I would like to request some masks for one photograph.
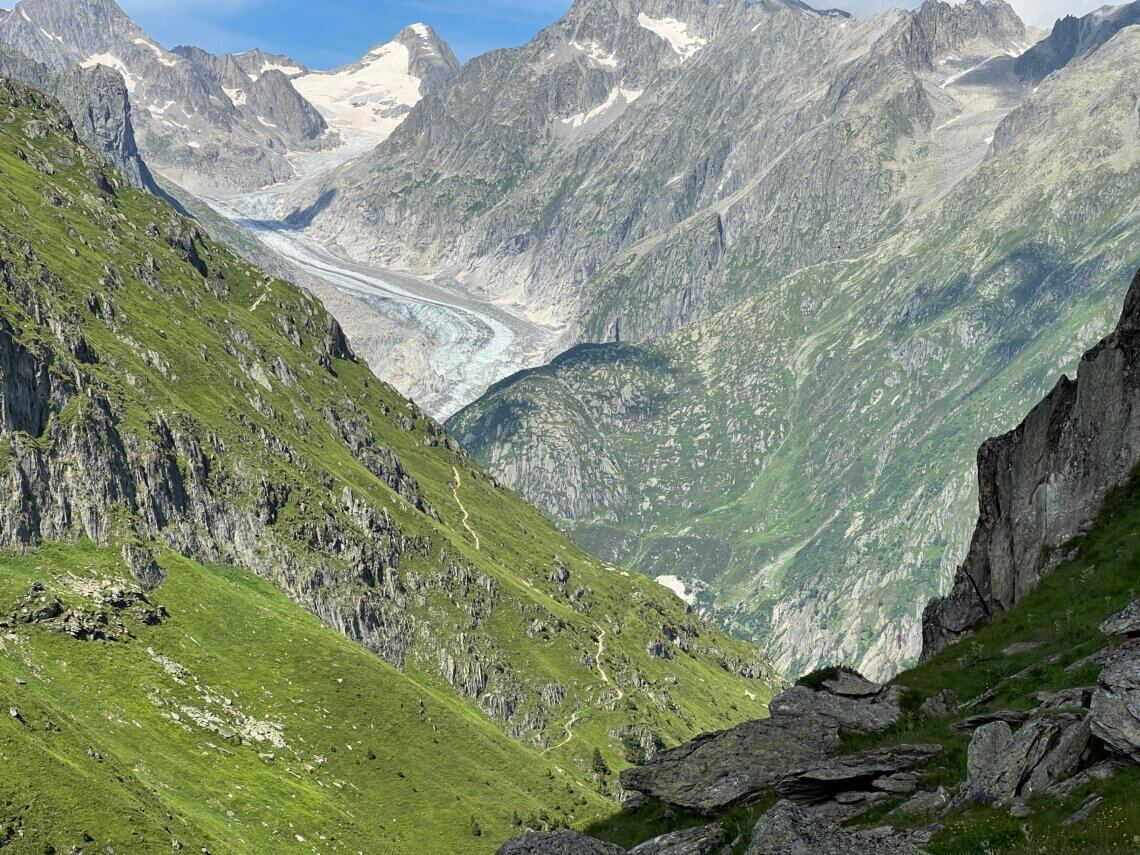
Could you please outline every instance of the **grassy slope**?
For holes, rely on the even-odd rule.
[[[120,851],[167,850],[176,838],[194,852],[204,845],[215,851],[487,851],[513,830],[512,812],[527,820],[544,812],[560,822],[574,822],[598,813],[607,803],[588,781],[502,735],[491,723],[447,692],[428,690],[333,631],[250,573],[223,567],[209,567],[169,555],[162,561],[169,577],[153,596],[172,616],[161,626],[130,625],[137,638],[122,642],[82,642],[37,626],[0,636],[0,764],[0,826],[19,822],[27,836],[15,839],[16,851],[40,852],[46,842],[65,853],[73,845]],[[63,575],[114,580],[122,573],[118,551],[87,544],[45,547],[26,556],[0,558],[0,602],[11,603],[35,580],[58,586]],[[226,702],[202,700],[187,677],[181,685],[149,654],[151,650],[184,666],[211,694],[258,719],[281,723],[287,749],[254,742],[242,745],[193,725],[182,705],[221,713]],[[483,837],[472,836],[472,816],[481,826]],[[6,714],[11,706],[19,708],[23,723]]]
[[[921,787],[955,786],[964,779],[969,735],[954,732],[952,725],[966,716],[991,710],[1033,708],[1037,692],[1095,685],[1099,670],[1096,666],[1065,670],[1074,662],[1113,643],[1099,632],[1098,625],[1140,595],[1140,470],[1127,485],[1110,496],[1095,525],[1079,544],[1079,554],[1049,575],[1029,597],[974,636],[945,649],[929,662],[900,675],[894,682],[906,688],[903,719],[885,735],[851,739],[845,747],[850,750],[882,744],[938,742],[948,749],[922,774]],[[1061,804],[1042,797],[1030,802],[1035,812],[1028,818],[1012,818],[1006,810],[970,804],[941,819],[947,825],[929,847],[932,852],[959,855],[982,852],[1024,853],[1136,851],[1140,844],[1140,803],[1134,798],[1140,782],[1140,768],[1133,767],[1107,780],[1085,786]],[[636,814],[618,814],[593,826],[592,834],[630,845],[676,826],[696,824],[701,818],[684,816],[663,821],[661,806],[652,804]],[[954,690],[961,705],[1001,685],[992,701],[940,721],[919,711],[920,703],[944,689]],[[939,818],[928,816],[904,817],[892,813],[897,801],[855,820],[861,826],[921,827]],[[720,819],[735,833],[774,800],[770,793],[750,807],[740,808]],[[1094,790],[1106,799],[1089,821],[1068,826],[1061,825]],[[1001,652],[1016,642],[1039,642],[1035,649],[1009,656]],[[1055,655],[1060,657],[1054,664],[1044,664]]]
[[[676,597],[638,576],[601,563],[578,550],[539,513],[496,484],[462,454],[432,441],[438,429],[357,361],[337,360],[330,374],[317,365],[308,335],[299,347],[281,332],[277,317],[313,318],[312,330],[323,327],[324,310],[297,288],[262,274],[217,245],[205,244],[208,263],[226,289],[212,294],[188,264],[146,229],[149,222],[166,223],[169,209],[151,197],[122,187],[114,195],[95,192],[74,145],[56,135],[33,139],[23,132],[26,122],[43,118],[37,109],[0,107],[0,222],[11,235],[6,263],[17,277],[34,283],[41,263],[63,287],[41,291],[44,302],[81,329],[100,361],[79,368],[110,391],[123,433],[134,433],[145,446],[154,429],[153,415],[160,411],[198,435],[217,434],[231,451],[211,461],[221,479],[254,467],[290,492],[274,528],[287,543],[321,519],[315,509],[334,508],[344,488],[391,515],[402,534],[428,543],[423,554],[406,553],[398,572],[427,578],[458,562],[498,584],[494,610],[473,623],[463,590],[431,590],[408,603],[418,628],[403,677],[344,642],[324,641],[326,655],[367,657],[378,706],[352,722],[362,728],[394,718],[398,698],[424,693],[455,721],[466,719],[474,737],[436,744],[423,729],[390,733],[389,750],[447,758],[427,767],[416,791],[406,790],[395,822],[361,809],[356,822],[375,835],[381,825],[421,829],[440,807],[440,769],[455,763],[463,777],[485,768],[486,781],[453,789],[473,805],[517,805],[524,817],[532,804],[568,820],[570,795],[548,792],[546,769],[558,763],[570,778],[587,782],[594,747],[614,771],[625,763],[621,745],[608,733],[630,721],[647,725],[669,743],[761,714],[771,693],[765,681],[736,676],[721,666],[724,658],[758,662],[754,649],[693,621]],[[488,718],[475,700],[461,700],[442,676],[441,655],[462,659],[476,646],[493,665],[492,681],[506,674],[526,687],[529,705],[543,685],[562,684],[568,692],[532,745],[512,748],[488,734]],[[98,797],[99,787],[119,786],[133,793],[124,805],[149,797],[143,779],[171,786],[180,773],[155,777],[135,771],[140,750],[154,764],[164,751],[127,746],[105,752],[126,780],[117,784],[89,769],[65,787],[10,787],[0,799],[18,806],[34,794],[40,823],[52,820],[73,829],[116,800]],[[392,449],[441,518],[438,522],[412,508],[363,466],[317,413],[322,406],[340,407],[346,399],[365,415],[379,442]],[[248,598],[219,603],[193,635],[213,658],[218,683],[248,691],[239,670],[228,674],[222,666],[233,658],[204,646],[205,627],[223,634],[216,641],[224,651],[243,635],[224,636],[223,615],[245,629],[257,621]],[[210,598],[218,574],[231,580],[235,571],[205,570],[181,563],[169,583],[176,626],[191,616],[176,605],[195,598],[179,586],[202,583],[201,600]],[[44,716],[65,717],[53,705],[96,696],[91,667],[55,671],[56,699],[43,696]],[[11,293],[0,293],[0,310],[22,339],[56,349],[58,371],[73,370],[55,339],[23,312]],[[692,653],[665,662],[645,654],[663,624],[692,627],[696,640]],[[120,315],[114,331],[89,312],[83,299],[98,290],[107,265],[118,271],[124,283],[112,291]],[[293,369],[296,384],[256,384],[232,354],[235,349],[268,368],[277,355]],[[220,809],[224,774],[171,749],[170,762],[185,763],[187,780],[208,780],[209,810]],[[360,787],[367,804],[386,803],[389,777],[352,779],[345,772],[345,789]],[[329,688],[323,674],[303,672],[310,655],[300,652],[294,683],[313,699]],[[603,669],[626,693],[621,702],[582,655],[596,653],[599,628],[606,628]],[[238,419],[261,428],[291,448],[303,467],[274,455]],[[454,466],[462,471],[460,496],[482,545],[476,550],[451,491]],[[161,292],[150,288],[130,272],[150,254],[157,260]],[[558,558],[570,569],[569,591],[585,588],[585,597],[573,601],[549,577]],[[19,740],[6,750],[16,768],[33,769],[34,744]],[[112,674],[146,666],[136,650],[97,666]],[[66,752],[52,757],[53,780],[78,776],[77,758]],[[281,648],[258,644],[245,655],[267,681],[271,663],[256,657]],[[571,742],[543,757],[539,747],[560,742],[574,713],[582,719]],[[27,565],[9,557],[0,574],[23,585]],[[42,636],[44,666],[68,658],[47,652],[62,640]],[[445,816],[433,839],[442,846],[452,832]],[[284,620],[283,637],[296,637],[287,626],[310,620],[297,613]],[[8,463],[12,437],[0,436],[0,463]],[[364,581],[341,592],[349,599],[369,593]],[[231,326],[250,335],[249,348],[226,332]],[[78,400],[58,418],[83,419]],[[25,242],[36,252],[29,261],[14,250]],[[556,630],[529,633],[536,618]],[[0,668],[15,667],[11,644]],[[486,822],[501,831],[502,809]],[[35,162],[54,165],[50,175],[33,169]],[[464,754],[480,738],[487,751]],[[219,827],[196,827],[202,835],[216,835]],[[265,587],[251,579],[245,583],[268,597]],[[309,719],[297,726],[316,729],[325,725]],[[498,794],[482,800],[482,786]],[[74,561],[64,549],[58,561]]]

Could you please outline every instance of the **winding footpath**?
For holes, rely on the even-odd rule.
[[[460,499],[458,493],[461,483],[461,477],[457,467],[453,466],[454,480],[452,487],[453,497],[462,515],[462,523],[464,528],[472,537],[474,541],[475,550],[480,552],[480,540],[477,534],[469,523],[470,515]]]
[[[618,704],[624,697],[624,690],[612,681],[602,666],[602,655],[604,651],[604,639],[607,632],[599,625],[595,625],[599,632],[597,652],[595,658],[595,667],[604,684],[615,690],[616,695],[610,699],[600,701],[574,713],[564,726],[566,736],[562,742],[544,749],[541,753],[543,755],[563,747],[569,743],[574,737],[573,726],[580,721],[583,713],[592,709],[608,706],[611,710],[615,710]]]

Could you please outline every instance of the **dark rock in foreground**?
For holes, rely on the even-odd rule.
[[[810,765],[838,749],[841,733],[881,733],[899,718],[901,690],[868,681],[853,672],[839,670],[832,679],[822,681],[818,690],[799,684],[774,699],[770,704],[771,718],[745,723],[720,733],[706,734],[680,746],[660,753],[656,759],[647,765],[621,771],[621,786],[678,807],[711,813],[744,801],[781,781],[790,771]]]
[[[559,832],[530,832],[510,839],[497,850],[497,855],[624,855],[625,850],[613,844],[607,843],[574,831],[563,831]]]
[[[1140,272],[1131,284],[1117,329],[1083,356],[1076,381],[1064,377],[1015,430],[986,442],[978,452],[979,518],[967,557],[958,570],[951,593],[928,604],[923,617],[923,660],[928,659],[947,645],[1012,607],[1036,587],[1040,578],[1062,560],[1061,547],[1091,526],[1110,491],[1125,483],[1140,459]]]
[[[923,851],[912,844],[889,837],[878,837],[872,832],[851,832],[818,818],[808,811],[789,801],[781,801],[763,815],[756,824],[751,843],[746,851],[747,855],[834,855],[915,855]]]

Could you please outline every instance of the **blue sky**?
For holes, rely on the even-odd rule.
[[[376,43],[386,41],[410,23],[424,22],[434,27],[462,60],[494,48],[521,45],[567,10],[571,0],[119,0],[120,5],[149,33],[167,47],[189,42],[215,52],[238,51],[254,47],[287,54],[314,68],[331,68],[356,60]],[[0,7],[13,5],[0,0]]]
[[[420,21],[432,25],[450,44],[462,61],[493,48],[520,45],[567,10],[572,0],[118,0],[125,10],[166,47],[189,42],[215,52],[239,51],[254,47],[287,54],[313,68],[331,68],[356,60],[377,42],[387,41],[406,25]],[[1065,12],[1083,13],[1102,4],[1105,0],[1011,0],[1025,22],[1045,27]],[[873,14],[895,5],[915,5],[914,0],[818,0],[813,5],[838,6],[859,15]],[[0,1],[2,7],[12,3]]]

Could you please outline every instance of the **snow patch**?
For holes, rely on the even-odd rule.
[[[633,103],[643,94],[644,90],[626,89],[616,86],[609,94],[605,101],[587,112],[579,113],[571,117],[560,119],[561,124],[574,128],[581,128],[602,117],[621,102],[623,107]]]
[[[681,56],[682,62],[692,57],[707,44],[707,40],[689,33],[685,23],[673,18],[653,18],[643,13],[639,13],[637,20],[641,27],[653,33],[667,42],[676,53]]]
[[[293,84],[299,93],[317,108],[334,129],[351,129],[366,132],[381,139],[387,138],[406,116],[408,112],[422,97],[422,81],[410,73],[410,53],[404,45],[394,42],[375,48],[358,63],[332,72],[312,72],[294,78]]]
[[[694,604],[696,600],[695,594],[688,592],[686,584],[684,580],[674,575],[658,575],[654,581],[670,590],[683,601],[690,606]]]
[[[227,96],[235,106],[241,106],[246,104],[247,98],[245,91],[239,88],[229,88],[223,87],[223,90]]]
[[[83,67],[88,68],[100,65],[110,68],[119,72],[123,77],[128,93],[133,93],[136,88],[136,82],[121,59],[110,53],[93,54],[79,64]]]
[[[142,37],[134,39],[134,44],[140,45],[150,48],[155,54],[160,63],[169,67],[177,66],[177,60],[172,58],[158,45]]]
[[[579,43],[575,41],[571,41],[570,46],[576,50],[584,54],[599,65],[609,70],[617,70],[619,63],[617,57],[605,50],[604,47],[595,42]]]
[[[304,73],[304,69],[297,66],[285,65],[266,62],[262,66],[257,75],[259,77],[270,71],[274,70],[279,71],[289,77]]]

